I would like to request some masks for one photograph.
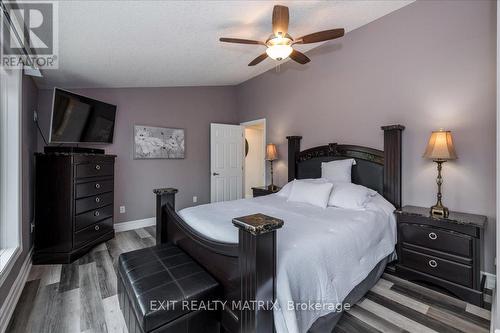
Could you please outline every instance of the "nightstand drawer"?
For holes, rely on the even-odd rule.
[[[270,192],[266,190],[254,189],[253,190],[253,197],[256,197],[268,195],[270,194]]]
[[[253,195],[253,197],[256,197],[268,195],[275,193],[277,193],[280,189],[279,187],[275,187],[274,191],[269,189],[268,187],[252,187]]]
[[[400,223],[400,236],[403,243],[409,243],[425,247],[431,249],[453,254],[469,258],[472,257],[472,238],[469,236],[435,228],[414,224]]]
[[[472,287],[473,281],[473,272],[472,267],[436,257],[430,256],[406,249],[402,249],[401,264],[402,265],[419,271],[425,273],[468,287]]]

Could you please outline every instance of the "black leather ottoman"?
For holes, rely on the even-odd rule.
[[[203,332],[219,332],[219,311],[202,309],[199,305],[218,300],[219,292],[219,285],[210,274],[179,248],[174,245],[168,243],[152,247],[121,254],[119,258],[118,269],[118,293],[120,305],[128,328],[129,333],[144,332],[186,333]],[[193,307],[193,301],[198,301],[198,306]]]

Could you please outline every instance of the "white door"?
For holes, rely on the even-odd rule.
[[[215,202],[241,199],[243,194],[243,161],[244,155],[243,148],[244,144],[243,127],[239,125],[215,124],[211,124],[211,140],[210,144],[211,148],[211,202]]]

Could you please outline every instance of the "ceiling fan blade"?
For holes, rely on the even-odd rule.
[[[234,38],[225,38],[223,37],[219,39],[222,42],[232,43],[247,44],[256,44],[265,45],[265,43],[260,41],[244,39]]]
[[[296,39],[296,43],[302,44],[315,43],[338,38],[344,36],[345,32],[346,31],[342,28],[338,28],[340,29],[334,29],[322,31],[306,35]]]
[[[288,31],[289,21],[289,11],[288,7],[280,5],[276,5],[273,9],[272,20],[273,31],[274,35],[278,36],[280,33],[282,37],[286,35]]]
[[[260,55],[249,63],[248,66],[254,66],[258,64],[264,60],[268,57],[267,54],[268,53],[264,53]]]
[[[310,59],[304,54],[296,50],[293,50],[291,54],[289,56],[291,59],[301,64],[305,64],[311,61],[310,60]]]

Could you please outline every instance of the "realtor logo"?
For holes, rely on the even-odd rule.
[[[58,3],[55,1],[39,1],[35,2],[23,1],[10,2],[3,0],[0,4],[2,8],[1,41],[1,67],[12,68],[21,68],[25,66],[42,69],[58,69]]]

